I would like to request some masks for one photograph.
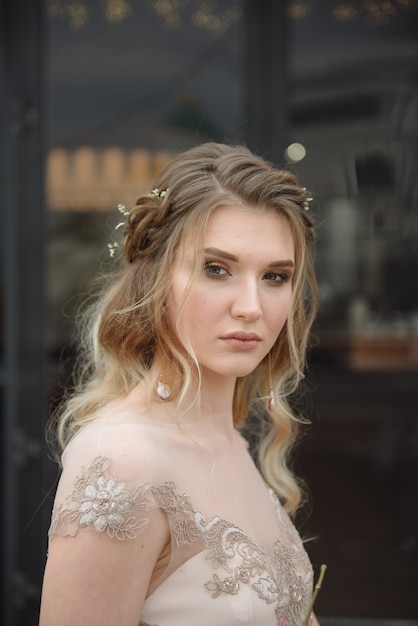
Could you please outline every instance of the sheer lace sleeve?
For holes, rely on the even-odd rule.
[[[91,528],[100,533],[104,533],[119,540],[135,538],[138,530],[149,522],[147,514],[154,506],[154,501],[150,480],[130,488],[123,482],[119,481],[117,476],[112,474],[109,469],[110,459],[102,456],[97,456],[88,467],[81,467],[79,476],[75,478],[72,491],[65,499],[64,503],[58,504],[54,507],[49,534],[50,539],[54,534],[74,536],[80,528]]]
[[[50,541],[57,535],[64,536],[74,536],[82,529],[89,529],[118,540],[136,539],[139,530],[149,524],[151,512],[158,506],[154,498],[153,481],[155,474],[152,467],[157,464],[146,437],[141,442],[135,441],[135,445],[129,428],[88,428],[74,438],[63,455],[63,469],[56,495],[49,534]]]

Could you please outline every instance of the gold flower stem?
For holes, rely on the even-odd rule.
[[[320,573],[317,584],[316,584],[310,605],[306,614],[303,618],[302,626],[308,626],[310,616],[313,610],[313,607],[322,584],[327,567],[325,564],[321,564]]]

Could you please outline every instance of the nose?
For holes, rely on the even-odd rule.
[[[262,317],[262,310],[259,291],[256,282],[248,280],[242,282],[237,288],[231,306],[231,313],[234,318],[241,318],[250,321],[255,321]]]

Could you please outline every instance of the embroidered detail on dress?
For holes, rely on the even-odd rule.
[[[266,578],[260,578],[259,582],[252,585],[252,586],[257,592],[260,598],[264,600],[268,603],[275,602],[278,598],[278,590],[277,586],[275,582],[270,576]]]
[[[124,483],[120,483],[114,476],[107,477],[105,473],[110,463],[109,459],[97,457],[88,469],[82,468],[81,474],[74,482],[74,489],[71,495],[67,497],[64,504],[56,508],[53,512],[49,536],[56,534],[74,536],[78,528],[91,527],[100,533],[104,532],[110,537],[114,537],[120,540],[127,539],[134,539],[138,530],[148,523],[148,519],[138,519],[133,513],[137,511],[148,511],[154,506],[150,483],[144,483],[132,492],[128,491]]]
[[[241,584],[250,585],[261,599],[268,604],[276,603],[275,612],[279,624],[300,624],[302,616],[308,607],[312,591],[313,572],[308,557],[296,530],[276,498],[274,497],[279,521],[287,543],[276,542],[272,555],[267,553],[246,535],[241,529],[218,516],[206,520],[201,513],[193,511],[188,495],[176,495],[174,483],[168,482],[153,489],[156,500],[169,517],[173,538],[177,547],[202,540],[206,549],[206,559],[211,561],[214,568],[223,571],[226,575],[215,573],[205,586],[215,599],[222,594],[238,594]]]
[[[232,594],[237,594],[239,590],[239,584],[238,580],[234,577],[227,577],[223,580],[218,577],[215,573],[212,580],[204,585],[209,591],[213,591],[212,597],[217,598],[222,592]]]

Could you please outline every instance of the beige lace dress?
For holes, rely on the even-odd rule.
[[[204,448],[196,455],[187,454],[188,447],[179,450],[181,438],[199,441],[199,434],[194,432],[176,433],[172,427],[151,424],[148,420],[121,419],[120,416],[87,426],[72,440],[63,456],[63,470],[57,492],[50,530],[50,541],[57,533],[74,541],[80,533],[93,532],[103,536],[103,550],[109,541],[132,542],[149,535],[155,511],[163,511],[169,524],[171,538],[161,574],[150,585],[138,623],[145,626],[300,626],[311,599],[313,572],[298,533],[273,492],[266,487],[250,458],[242,438],[237,434],[237,450],[244,463],[243,478],[248,486],[248,500],[238,497],[219,497],[220,485],[229,486],[228,466],[217,462],[207,469]],[[259,525],[249,520],[257,520],[257,507],[274,510],[274,523],[266,523],[273,518],[261,516]],[[251,528],[256,536],[251,536],[245,528]],[[230,516],[236,510],[236,519]]]

